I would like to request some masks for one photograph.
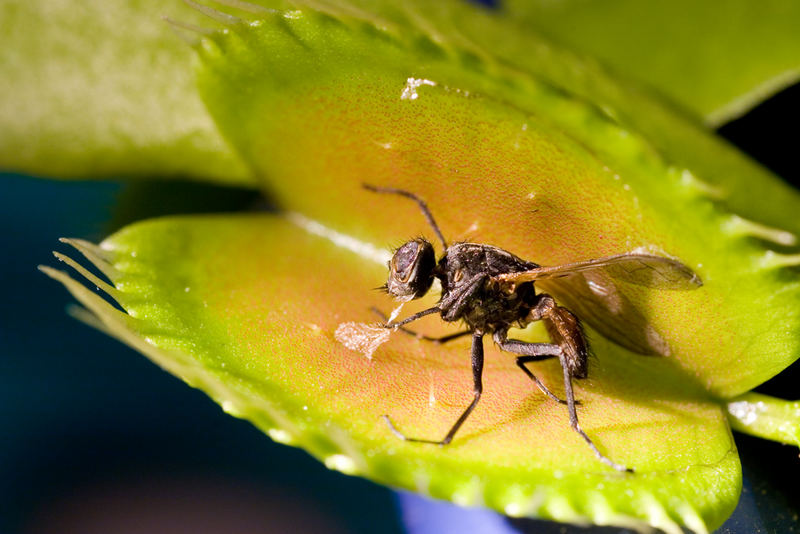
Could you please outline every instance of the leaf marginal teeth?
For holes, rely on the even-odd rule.
[[[217,21],[223,24],[229,25],[238,24],[242,22],[240,18],[199,3],[192,0],[183,0],[188,6]]]
[[[723,230],[735,235],[744,235],[763,239],[784,246],[792,246],[796,245],[798,241],[796,236],[791,232],[752,221],[737,215],[731,215],[724,225]]]

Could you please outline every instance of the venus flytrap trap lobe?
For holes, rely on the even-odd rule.
[[[626,493],[664,503],[667,496],[649,482],[656,475],[664,483],[671,475],[642,472],[629,481],[615,479],[582,460],[585,454],[564,421],[532,421],[530,413],[509,420],[517,401],[531,393],[529,383],[516,380],[517,368],[496,367],[501,354],[487,360],[486,382],[514,385],[510,400],[487,391],[481,409],[473,413],[474,427],[494,428],[486,437],[465,434],[445,452],[398,448],[395,438],[379,423],[379,415],[388,412],[404,421],[408,418],[385,401],[396,398],[398,390],[408,391],[409,399],[429,395],[428,380],[420,380],[419,351],[397,352],[408,344],[404,335],[381,351],[381,357],[370,362],[337,345],[332,339],[337,317],[352,313],[353,304],[343,305],[356,287],[364,287],[371,277],[353,278],[364,258],[344,255],[330,241],[302,236],[303,232],[272,217],[248,217],[230,220],[207,217],[176,218],[138,224],[103,242],[108,264],[99,266],[115,274],[119,302],[139,318],[133,320],[59,272],[47,271],[60,280],[105,324],[107,329],[192,385],[202,388],[233,415],[249,419],[275,439],[303,447],[334,469],[347,465],[347,471],[405,487],[426,487],[430,495],[462,500],[472,494],[466,504],[482,503],[499,509],[563,520],[614,518],[607,511],[595,518],[592,511],[601,494],[618,514],[629,518],[627,522],[645,521],[629,498],[612,498]],[[460,384],[464,377],[445,370],[463,368],[463,347],[437,347],[436,358],[442,365],[433,368],[438,384]],[[289,283],[312,258],[328,263],[331,274]],[[593,411],[587,431],[596,433],[598,395],[589,389],[580,395],[585,409]],[[554,479],[535,465],[554,451],[553,442],[561,443],[554,462],[559,472]],[[642,443],[650,452],[664,447],[647,432],[624,438]],[[583,467],[577,472],[564,471],[565,447]],[[146,314],[137,311],[143,294],[162,311]],[[176,272],[191,272],[190,278],[159,275],[163,264],[171,264]],[[674,504],[693,502],[677,485],[669,498]],[[622,442],[605,432],[602,442],[619,455]],[[220,278],[220,267],[236,263],[236,276]],[[323,337],[308,335],[304,323],[319,324]],[[249,354],[265,342],[270,349],[255,361]],[[451,393],[439,389],[438,398],[446,405],[453,402]],[[691,469],[676,473],[682,480],[694,478]],[[624,416],[630,423],[643,415],[630,412]],[[727,468],[705,467],[722,477]],[[310,310],[303,304],[311,297],[318,307]],[[686,503],[676,519],[695,508]],[[259,298],[242,300],[243,289]],[[480,466],[488,460],[494,467],[487,473]],[[712,426],[701,431],[706,437],[715,435]],[[673,419],[674,430],[689,422]],[[196,261],[199,257],[219,259],[201,264]],[[255,333],[261,341],[247,349]],[[295,298],[284,300],[290,286]],[[397,465],[398,452],[408,461]],[[479,457],[467,453],[478,446]],[[336,399],[337,408],[322,399]],[[279,311],[273,302],[286,302]],[[533,459],[524,452],[538,450]],[[663,411],[657,418],[675,416]],[[402,466],[416,466],[411,474]],[[520,431],[527,442],[517,442]],[[438,425],[448,423],[444,413]],[[670,397],[661,392],[662,404]],[[640,462],[648,456],[635,453]],[[550,417],[560,418],[556,409]]]
[[[618,474],[598,464],[555,403],[531,393],[530,381],[499,356],[487,358],[486,381],[503,386],[502,396],[488,390],[448,452],[398,443],[377,418],[390,412],[401,427],[424,421],[426,434],[453,422],[449,414],[423,412],[401,399],[427,398],[432,376],[442,405],[463,406],[464,347],[421,347],[419,341],[399,335],[372,361],[356,357],[332,336],[344,316],[380,303],[375,295],[354,295],[353,287],[373,287],[382,273],[355,255],[274,218],[179,218],[132,226],[103,243],[117,276],[113,281],[128,316],[95,302],[94,295],[65,275],[49,270],[121,337],[172,372],[205,391],[235,415],[247,418],[274,437],[303,447],[331,467],[464,504],[482,504],[508,513],[605,524],[652,525],[677,534],[683,525],[701,533],[722,523],[735,505],[742,476],[720,399],[744,392],[784,368],[798,353],[797,281],[790,271],[760,266],[761,244],[723,228],[732,207],[744,205],[751,220],[761,204],[779,206],[771,224],[797,233],[797,195],[744,165],[742,175],[718,143],[641,93],[631,94],[577,59],[510,30],[501,19],[485,17],[443,2],[431,12],[378,4],[302,2],[299,10],[232,19],[198,46],[200,92],[222,132],[281,204],[364,242],[382,243],[424,230],[399,211],[381,208],[356,191],[361,180],[395,184],[431,199],[456,197],[436,215],[448,235],[462,227],[465,212],[477,221],[481,239],[553,265],[650,246],[670,252],[700,272],[707,284],[702,294],[653,298],[632,288],[624,296],[643,309],[672,349],[672,356],[640,362],[629,352],[596,334],[592,339],[599,357],[592,387],[578,387],[585,430],[625,465],[636,463],[636,475]],[[764,195],[746,204],[735,200],[755,180]],[[409,78],[436,82],[416,87],[417,99],[400,98]],[[562,373],[542,363],[541,381],[557,385]],[[481,35],[497,40],[499,56],[480,47]],[[555,296],[574,308],[567,292]],[[687,167],[696,180],[684,184]],[[447,9],[460,16],[448,22]]]
[[[264,96],[248,105],[239,102],[239,109],[257,110],[264,109],[263,115],[269,119],[259,120],[250,127],[251,119],[226,106],[226,100],[214,98],[214,93],[224,87],[235,88],[230,77],[236,77],[236,68],[222,68],[226,73],[225,77],[218,76],[221,62],[215,58],[217,52],[213,48],[206,48],[209,69],[201,69],[201,75],[210,75],[206,83],[201,83],[222,125],[230,120],[227,135],[250,159],[256,167],[262,169],[262,176],[290,175],[295,179],[291,182],[270,182],[270,187],[286,202],[329,224],[341,224],[355,232],[359,231],[352,223],[353,212],[362,213],[360,209],[355,210],[346,196],[352,193],[341,185],[349,183],[354,185],[364,177],[384,174],[383,183],[394,183],[423,194],[429,198],[441,198],[455,190],[466,192],[477,191],[467,180],[459,180],[456,175],[440,171],[452,168],[460,169],[462,176],[470,171],[479,176],[493,175],[494,181],[481,184],[481,204],[485,204],[485,197],[498,197],[497,176],[504,176],[508,165],[502,158],[516,159],[502,144],[496,149],[482,149],[483,145],[492,144],[491,140],[466,138],[460,139],[456,132],[470,132],[471,124],[467,114],[481,116],[486,123],[486,106],[492,111],[492,98],[486,94],[493,92],[529,111],[532,106],[537,115],[525,115],[516,124],[523,124],[530,127],[521,131],[514,127],[514,148],[524,154],[528,163],[527,168],[520,164],[517,176],[531,173],[533,167],[536,178],[505,189],[513,194],[520,188],[530,187],[537,192],[535,199],[546,204],[535,205],[536,209],[524,206],[506,195],[503,200],[519,207],[507,208],[507,213],[537,212],[542,215],[531,217],[528,221],[512,220],[506,224],[519,230],[509,240],[507,235],[485,238],[484,241],[507,243],[514,240],[516,244],[507,248],[525,251],[533,258],[543,254],[551,259],[547,263],[560,263],[564,259],[601,256],[646,245],[654,245],[683,259],[693,266],[702,264],[704,270],[708,268],[705,256],[712,255],[718,258],[731,257],[731,252],[720,253],[717,249],[734,244],[731,240],[715,238],[719,235],[719,227],[715,226],[717,213],[703,194],[715,185],[700,188],[691,185],[700,183],[699,177],[687,185],[682,178],[687,174],[679,172],[673,175],[669,163],[670,153],[660,153],[635,130],[622,128],[608,119],[609,115],[598,116],[592,106],[563,93],[548,90],[546,79],[531,77],[491,65],[483,71],[486,78],[477,81],[475,72],[465,71],[455,74],[438,59],[449,54],[457,61],[458,53],[446,36],[434,41],[442,47],[437,53],[426,57],[423,48],[416,49],[404,45],[415,40],[410,37],[420,28],[404,28],[410,31],[403,38],[393,42],[391,33],[402,24],[396,19],[382,38],[366,44],[375,33],[363,32],[361,24],[372,25],[368,17],[357,21],[348,20],[348,15],[337,14],[333,8],[321,19],[311,10],[295,12],[289,23],[292,27],[290,39],[284,41],[280,33],[269,33],[270,48],[262,48],[253,39],[251,48],[247,36],[227,35],[222,56],[234,56],[245,65],[249,52],[259,59],[263,66],[254,65],[247,67],[248,82],[254,81],[253,72],[262,67],[264,74],[262,89],[256,93]],[[710,295],[703,295],[714,303],[695,301],[689,307],[694,309],[681,319],[676,316],[678,309],[673,301],[666,309],[663,304],[676,300],[671,298],[660,302],[648,302],[645,306],[656,306],[651,315],[663,318],[657,328],[670,333],[670,342],[677,347],[674,360],[684,364],[691,375],[698,372],[702,382],[721,370],[721,364],[714,371],[697,369],[697,363],[705,362],[705,358],[694,358],[695,353],[735,355],[737,351],[706,343],[706,347],[695,322],[686,320],[697,315],[697,309],[715,310],[726,308],[716,301],[720,295],[718,286],[709,288]],[[584,179],[579,190],[575,188],[578,184],[554,162],[541,162],[548,147],[542,147],[538,151],[526,149],[526,144],[537,135],[554,135],[558,138],[559,132],[546,129],[536,116],[550,119],[565,132],[576,137],[596,151],[596,155],[607,159],[609,163],[602,166],[614,180],[604,185]],[[610,217],[616,223],[597,232],[578,219],[579,224],[566,224],[561,228],[537,229],[533,219],[537,222],[554,212],[553,221],[559,221],[570,215],[578,197],[587,206],[596,206],[599,199],[612,204],[621,194],[633,198],[634,202],[614,209],[604,208],[597,210],[599,222]],[[337,188],[329,189],[323,205],[312,196],[297,194],[311,186],[319,176],[336,177]],[[362,212],[372,221],[369,228],[387,228],[398,227],[396,214],[382,214],[368,208]],[[430,143],[431,123],[449,124],[443,135],[442,130],[435,130],[437,141],[453,152],[434,151],[436,156],[431,157]],[[313,72],[314,81],[322,87],[334,88],[339,100],[328,100],[323,93],[316,93],[314,86],[302,83],[305,72]],[[437,85],[419,85],[416,99],[402,99],[403,91],[407,88],[409,78],[416,80],[430,80]],[[297,105],[282,98],[286,88],[271,83],[271,76],[284,82],[288,79],[298,84],[292,97],[297,100]],[[571,252],[568,258],[553,256],[552,247],[543,242],[539,235],[548,235],[553,242],[558,243]],[[480,213],[486,207],[477,205],[468,194],[457,210],[461,213]],[[530,163],[561,169],[562,174],[550,183],[542,179],[540,168]],[[486,83],[497,74],[507,77],[520,93],[515,94],[504,87]],[[326,164],[318,167],[313,161],[304,161],[304,165],[297,166],[299,154],[310,152],[317,153]],[[360,121],[346,113],[338,113],[337,109],[346,108],[346,102],[357,101],[361,116]],[[436,165],[410,165],[402,158],[402,154],[417,154],[414,161],[425,164],[425,155],[436,160]],[[506,129],[501,114],[491,134],[503,139]],[[580,239],[564,238],[563,228],[581,233],[589,231]],[[385,242],[400,233],[396,228],[392,231],[386,230],[376,240]],[[259,139],[268,139],[291,151],[275,150]],[[362,160],[355,162],[348,157],[338,158],[334,154],[345,155],[355,150]],[[712,260],[712,274],[723,271],[734,273],[736,269],[722,268]],[[299,61],[292,65],[270,58],[297,57]],[[404,63],[396,48],[401,48],[414,59]],[[776,350],[771,353],[794,357],[795,350]],[[408,171],[428,178],[414,182],[407,176]],[[317,47],[327,62],[316,62],[313,56]],[[568,137],[559,139],[563,149],[572,150]],[[745,320],[736,325],[737,330],[753,330]],[[380,65],[375,64],[362,50],[381,58]],[[324,143],[316,143],[317,132],[325,132]],[[601,350],[619,353],[617,349],[604,343]],[[459,145],[469,146],[473,151],[473,155],[462,152]],[[746,372],[738,374],[737,379],[742,380],[755,375]],[[674,204],[663,205],[663,197],[675,198]],[[603,243],[605,247],[593,250],[585,245]],[[580,194],[585,190],[592,191],[592,201]],[[339,131],[347,133],[341,137],[331,136],[331,132]],[[575,163],[581,166],[580,150],[577,150]],[[649,175],[662,173],[667,176],[656,180]],[[745,244],[734,255],[747,254]],[[453,213],[445,213],[445,225],[448,219],[455,220]],[[491,224],[481,224],[481,230],[491,231]],[[620,236],[616,229],[628,230],[631,234]],[[572,113],[563,113],[566,104],[572,105]],[[381,86],[384,75],[394,81]],[[446,184],[446,188],[431,186],[436,181]],[[416,137],[425,138],[424,143],[411,143]],[[716,237],[707,241],[716,244],[710,248],[705,241],[708,236]],[[272,97],[282,104],[273,107],[270,102]],[[406,111],[401,110],[398,102],[407,102]],[[642,297],[634,292],[636,303],[641,304]],[[359,65],[357,75],[348,65]],[[387,121],[383,113],[391,113],[392,119]],[[231,50],[241,45],[242,54]],[[470,109],[462,114],[457,106]],[[350,93],[351,84],[360,88]],[[564,193],[559,200],[559,183]],[[471,97],[466,100],[459,98],[468,93]],[[704,243],[696,247],[686,245],[700,242]],[[437,113],[437,109],[447,109],[446,113]],[[374,155],[370,150],[370,146],[378,149]],[[337,166],[331,164],[340,160],[344,163]],[[375,109],[370,106],[373,98],[376,103]],[[302,47],[294,47],[295,42],[302,43]],[[381,162],[382,156],[392,164]],[[314,108],[313,114],[308,112],[309,106]],[[415,122],[413,113],[421,119]],[[651,210],[654,205],[660,206],[657,210]],[[359,86],[358,81],[369,81]],[[372,85],[381,85],[380,91]],[[303,132],[302,138],[294,132]],[[318,182],[313,188],[319,191]],[[609,237],[618,240],[616,245]],[[279,124],[292,126],[274,127]],[[402,170],[398,176],[398,164]],[[562,299],[569,295],[557,295]],[[376,24],[378,34],[382,31]],[[361,145],[352,141],[361,140]],[[617,172],[608,170],[617,167]],[[576,306],[572,301],[567,306]],[[680,131],[684,126],[672,130]],[[728,325],[722,331],[730,330]],[[465,85],[473,86],[464,90]],[[285,24],[284,18],[279,26]]]
[[[224,132],[264,177],[282,175],[293,179],[268,184],[280,201],[302,209],[306,214],[366,239],[363,229],[354,224],[343,184],[385,173],[389,184],[393,173],[401,180],[410,173],[427,177],[431,181],[410,188],[428,197],[443,197],[457,188],[465,193],[461,212],[478,214],[487,210],[470,179],[492,176],[481,184],[481,197],[501,198],[510,183],[538,193],[533,199],[504,199],[519,205],[516,214],[531,213],[527,220],[518,216],[506,226],[520,229],[511,236],[482,224],[483,231],[498,234],[482,241],[510,243],[506,247],[554,265],[582,257],[598,257],[647,245],[671,252],[692,267],[701,265],[724,272],[733,285],[743,285],[753,274],[745,266],[765,252],[750,239],[711,239],[728,218],[724,204],[736,191],[736,182],[725,186],[725,199],[709,199],[670,164],[671,153],[662,153],[637,131],[625,129],[578,98],[547,87],[550,81],[540,75],[506,70],[489,62],[476,70],[457,69],[458,48],[444,40],[439,51],[407,45],[415,39],[400,39],[383,29],[363,30],[370,22],[330,14],[322,16],[309,10],[279,21],[277,28],[240,26],[224,36],[220,49],[210,42],[202,51],[201,86]],[[687,342],[706,345],[676,356],[689,372],[705,380],[707,375],[726,375],[724,358],[717,361],[691,357],[690,352],[722,352],[734,357],[733,337],[726,337],[721,345],[701,335],[687,314],[680,320],[674,312],[653,311]],[[746,361],[746,372],[736,373],[735,383],[710,382],[721,396],[742,393],[772,373],[756,362]],[[235,90],[238,69],[246,70],[247,82],[260,86],[255,101],[230,108],[228,99],[214,97],[215,91]],[[437,80],[438,86],[421,86],[414,101],[399,98],[413,70],[420,71],[414,78]],[[362,214],[373,222],[369,229],[392,228],[397,236],[403,229],[387,215],[368,207]],[[341,184],[327,196],[301,195],[312,186],[319,191],[318,177],[325,175]],[[798,352],[797,338],[782,350],[772,350],[778,366],[786,366]],[[772,182],[764,191],[770,203],[781,204],[798,195],[786,188],[775,195]],[[307,81],[306,68],[311,69],[320,87],[336,87],[336,102]],[[743,321],[735,329],[754,339],[767,333]],[[710,291],[705,307],[724,310],[719,292]],[[346,110],[351,98],[362,107],[358,119]],[[320,153],[320,158],[297,165],[301,153]],[[494,100],[494,92],[523,109],[512,109]],[[746,308],[748,297],[729,294],[737,307]],[[554,156],[553,149],[576,156],[570,163]],[[280,139],[285,150],[274,150],[265,140]],[[277,88],[271,80],[274,76],[295,85]],[[390,241],[389,231],[368,240]],[[492,123],[492,138],[478,128]],[[787,292],[780,308],[791,311]],[[448,212],[441,216],[446,224],[457,216]],[[357,162],[345,155],[355,150],[361,156]],[[468,87],[471,97],[450,89]],[[431,129],[437,122],[450,123],[449,128]],[[569,102],[578,112],[561,113]],[[506,148],[510,139],[519,145],[512,151]],[[650,303],[658,308],[675,299]],[[353,65],[363,60],[364,66],[353,73]],[[614,220],[613,226],[601,227],[605,220]],[[681,132],[687,125],[678,123],[674,130]],[[329,135],[336,131],[348,132],[340,137]],[[284,56],[297,59],[290,64],[283,61]],[[258,39],[247,34],[265,31]],[[542,140],[551,138],[559,149]],[[420,30],[407,27],[409,36]],[[259,62],[248,63],[251,53]]]

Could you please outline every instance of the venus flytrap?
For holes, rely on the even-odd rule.
[[[508,514],[571,521],[706,532],[720,525],[736,505],[742,476],[729,425],[775,439],[774,425],[794,424],[791,414],[774,408],[775,424],[754,425],[747,413],[762,414],[747,393],[800,356],[800,279],[795,271],[798,194],[638,86],[615,80],[602,69],[536,36],[513,33],[510,21],[443,2],[426,12],[422,5],[315,1],[251,4],[225,1],[225,12],[195,6],[211,18],[197,45],[199,91],[217,128],[266,191],[293,214],[171,218],[131,225],[97,245],[68,241],[112,282],[108,285],[64,256],[60,257],[125,309],[124,314],[64,272],[42,268],[74,294],[106,330],[216,400],[229,414],[248,419],[278,441],[305,448],[331,468],[464,504],[487,506]],[[506,354],[487,349],[484,397],[457,440],[445,449],[398,441],[378,419],[385,412],[416,435],[433,435],[445,428],[470,394],[465,345],[434,346],[406,336],[394,336],[369,360],[337,343],[334,333],[341,322],[373,320],[371,305],[388,311],[390,303],[370,289],[385,280],[385,268],[364,252],[428,231],[411,205],[388,208],[360,188],[362,181],[412,190],[427,199],[446,235],[493,244],[536,262],[553,265],[641,249],[677,257],[702,277],[705,287],[687,294],[625,286],[624,297],[641,310],[670,347],[670,357],[643,359],[590,330],[595,355],[588,380],[575,385],[582,425],[603,452],[637,472],[618,473],[601,465],[568,426],[564,410],[536,390]],[[558,392],[560,368],[543,361],[535,373]],[[429,335],[444,331],[433,317],[419,326]],[[577,311],[581,304],[564,291],[553,296]],[[540,330],[520,334],[547,342]],[[783,247],[780,253],[769,248],[772,237]]]

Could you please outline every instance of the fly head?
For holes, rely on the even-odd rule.
[[[406,301],[422,297],[430,288],[433,281],[436,262],[435,254],[432,244],[423,238],[417,238],[406,243],[396,250],[389,264],[390,272],[386,286],[389,294],[397,300]]]

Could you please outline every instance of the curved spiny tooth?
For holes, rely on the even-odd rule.
[[[209,17],[223,24],[229,25],[238,24],[244,21],[240,18],[199,3],[192,0],[183,0],[187,5]]]
[[[109,279],[113,282],[120,277],[120,272],[111,264],[112,258],[112,253],[88,241],[74,238],[60,238],[59,241],[69,245],[76,249],[80,253]]]
[[[680,171],[680,181],[683,185],[693,189],[712,199],[719,199],[724,198],[725,195],[723,190],[719,187],[708,183],[695,176],[690,170],[686,169],[679,170],[671,166],[670,171]]]
[[[276,13],[276,10],[255,4],[242,0],[216,0],[216,3],[224,5],[228,7],[255,14]]]
[[[760,264],[761,268],[772,268],[787,267],[800,266],[800,254],[784,254],[769,250],[761,257]]]
[[[724,225],[723,229],[728,232],[735,235],[744,235],[758,238],[784,246],[793,246],[797,244],[797,236],[788,231],[772,227],[746,219],[737,215],[731,215],[728,220]]]

